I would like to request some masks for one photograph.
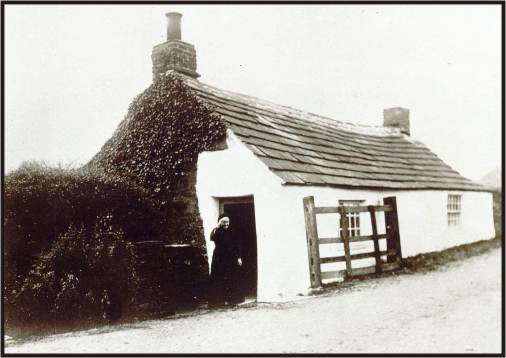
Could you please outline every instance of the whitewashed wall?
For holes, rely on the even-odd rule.
[[[302,186],[286,186],[229,131],[227,135],[228,150],[202,153],[198,161],[197,190],[209,257],[211,259],[214,247],[208,238],[218,216],[218,197],[254,195],[258,259],[258,301],[284,300],[309,291],[309,271],[302,201],[303,197],[313,195],[317,206],[336,206],[339,200],[365,200],[365,205],[376,205],[382,203],[382,198],[396,195],[403,257],[415,255],[419,253],[441,250],[456,245],[494,237],[492,207],[492,194],[483,192],[450,192],[462,195],[461,225],[457,227],[447,227],[447,191],[374,191]],[[340,217],[336,214],[317,215],[319,237],[337,236]],[[342,245],[321,245],[321,257],[342,255]],[[369,213],[361,213],[361,235],[371,234]],[[372,243],[355,243],[352,249],[356,252],[372,250]],[[378,233],[385,232],[383,214],[377,213]],[[344,263],[323,265],[322,270],[343,269]],[[355,267],[367,266],[375,262],[371,259],[354,262]],[[381,248],[385,247],[384,240],[380,240]]]
[[[197,171],[197,194],[199,202],[199,208],[202,217],[209,259],[211,260],[214,245],[209,239],[212,228],[216,225],[216,220],[218,216],[219,202],[219,197],[226,197],[254,195],[257,242],[258,270],[258,282],[257,297],[259,301],[275,299],[276,293],[285,291],[283,281],[289,269],[283,269],[283,264],[292,262],[286,258],[287,235],[278,235],[274,232],[278,227],[283,226],[283,222],[276,223],[277,215],[273,207],[273,203],[281,202],[279,196],[282,192],[282,181],[276,176],[243,145],[232,132],[227,131],[227,150],[203,153],[199,155]],[[303,272],[307,277],[302,277],[302,288],[308,279],[308,272]]]

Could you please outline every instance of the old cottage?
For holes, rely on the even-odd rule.
[[[169,13],[168,41],[153,47],[153,78],[169,73],[180,78],[195,97],[226,123],[226,137],[213,150],[200,152],[197,163],[195,191],[209,258],[213,249],[209,236],[219,214],[225,211],[231,218],[231,227],[241,233],[244,260],[245,278],[243,284],[250,295],[261,301],[281,299],[307,293],[310,287],[305,222],[302,202],[304,197],[313,196],[317,205],[378,205],[387,196],[396,196],[403,256],[409,256],[493,237],[492,194],[483,187],[460,175],[423,144],[412,137],[410,131],[409,110],[401,107],[385,109],[383,113],[383,125],[369,126],[347,123],[244,95],[223,90],[203,83],[198,78],[195,47],[181,40],[180,14]],[[349,235],[363,235],[371,232],[370,222],[359,213],[349,214]],[[335,236],[339,231],[339,219],[333,215],[325,215],[317,219],[321,236]],[[354,251],[367,250],[366,243],[356,243]],[[332,255],[335,248],[329,245],[320,255]],[[378,226],[384,224],[378,215]]]

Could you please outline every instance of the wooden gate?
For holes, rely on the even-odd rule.
[[[322,279],[330,279],[344,277],[345,279],[354,276],[383,272],[400,268],[402,257],[398,221],[396,201],[396,197],[388,197],[383,199],[384,205],[323,207],[315,207],[313,195],[303,199],[308,250],[309,268],[312,288],[322,287]],[[340,216],[341,236],[326,238],[320,238],[318,234],[316,214],[338,213]],[[352,236],[348,234],[349,225],[346,213],[359,213],[362,212],[370,212],[372,235]],[[344,256],[320,257],[320,245],[342,244],[344,248]],[[350,242],[368,241],[373,240],[374,251],[354,254],[350,252]],[[345,261],[346,269],[337,271],[321,271],[321,264]],[[382,234],[377,233],[376,212],[384,212],[386,232]],[[375,257],[375,265],[366,267],[352,268],[352,261]],[[386,250],[380,251],[379,239],[386,239]],[[386,256],[386,261],[382,260],[381,256]]]

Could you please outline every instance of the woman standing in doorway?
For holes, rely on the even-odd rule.
[[[211,266],[209,307],[217,307],[227,305],[234,305],[243,301],[244,299],[241,295],[236,286],[236,282],[240,279],[240,266],[242,266],[242,262],[239,242],[237,237],[234,237],[233,232],[229,229],[230,223],[230,218],[222,214],[219,218],[218,223],[211,233],[210,240],[214,242],[215,246]]]

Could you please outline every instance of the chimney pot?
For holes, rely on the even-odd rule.
[[[384,109],[383,111],[384,119],[383,126],[386,127],[396,128],[400,129],[401,133],[405,134],[410,135],[409,109],[401,107],[393,107],[395,108]]]
[[[167,12],[166,16],[168,20],[167,35],[167,39],[168,41],[175,40],[181,40],[181,22],[182,14],[177,12]]]

